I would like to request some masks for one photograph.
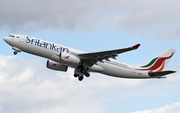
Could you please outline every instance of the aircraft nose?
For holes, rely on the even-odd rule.
[[[6,43],[7,41],[7,37],[5,37],[3,38]]]

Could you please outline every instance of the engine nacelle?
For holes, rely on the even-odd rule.
[[[46,67],[53,70],[62,71],[66,72],[68,68],[68,67],[59,63],[49,60],[48,59]]]
[[[74,56],[74,55],[63,52],[61,52],[60,55],[60,60],[64,61],[65,62],[75,64],[79,64],[81,61],[78,57]]]

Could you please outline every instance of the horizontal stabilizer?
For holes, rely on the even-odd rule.
[[[177,71],[173,71],[169,70],[171,71],[167,71],[155,72],[149,71],[149,73],[148,73],[150,77],[163,76],[168,74],[175,73]]]

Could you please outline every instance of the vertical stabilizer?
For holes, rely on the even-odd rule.
[[[139,65],[137,66],[137,70],[146,71],[160,72],[161,71],[165,68],[172,57],[176,50],[172,49],[171,50],[170,48],[166,50],[161,53],[145,63],[141,65]]]

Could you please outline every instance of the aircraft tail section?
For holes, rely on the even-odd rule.
[[[163,71],[163,70],[167,65],[170,60],[174,54],[176,50],[172,49],[171,50],[170,48],[166,50],[156,56],[150,60],[145,63],[136,67],[138,68],[135,70],[148,71],[155,72],[159,72]]]

